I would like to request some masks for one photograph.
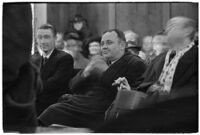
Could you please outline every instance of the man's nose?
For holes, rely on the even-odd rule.
[[[40,41],[40,43],[45,43],[46,42],[44,38],[41,38]]]
[[[101,49],[107,49],[109,47],[105,44],[101,46]]]

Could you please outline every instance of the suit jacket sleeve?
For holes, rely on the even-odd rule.
[[[139,60],[138,61],[132,62],[130,62],[128,68],[129,66],[127,74],[127,80],[129,80],[129,83],[132,88],[135,88],[141,83],[142,79],[141,77],[144,72],[145,72],[146,68],[146,66],[144,62]]]
[[[46,80],[44,82],[43,80],[43,85],[44,89],[49,91],[57,89],[57,88],[61,88],[66,87],[66,90],[69,82],[69,81],[71,78],[73,74],[73,58],[69,55],[64,55],[66,56],[61,57],[58,62],[58,65],[56,71],[53,76],[52,76]]]

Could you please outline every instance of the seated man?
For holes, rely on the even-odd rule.
[[[101,44],[102,55],[108,60],[111,64],[104,74],[102,78],[102,84],[107,90],[107,95],[111,101],[111,103],[114,99],[117,93],[117,87],[112,85],[114,81],[115,80],[120,77],[125,76],[132,87],[136,87],[140,84],[141,80],[139,80],[146,68],[146,66],[143,61],[142,59],[141,59],[137,56],[125,51],[126,43],[126,41],[124,33],[119,30],[115,29],[113,29],[105,32],[102,37]]]
[[[183,88],[189,87],[193,92],[197,93],[198,68],[198,64],[197,60],[198,56],[198,51],[197,46],[195,46],[193,41],[194,35],[196,31],[196,25],[194,21],[188,18],[184,17],[174,17],[168,21],[166,29],[169,44],[171,49],[167,52],[160,55],[153,60],[151,64],[144,74],[144,80],[142,84],[141,83],[137,90],[143,91],[149,93],[154,93],[156,92],[160,94],[167,94],[181,90]],[[131,89],[126,79],[124,78],[120,78],[120,82],[121,88],[129,90]]]
[[[82,79],[80,78],[81,74],[85,74],[87,70],[91,72],[94,70],[89,70],[90,64],[84,69],[83,73],[78,73],[74,80],[75,80],[72,90],[80,95],[65,96],[63,100],[56,104],[51,106],[39,116],[39,121],[46,126],[53,124],[60,124],[70,126],[84,127],[88,127],[92,128],[98,126],[99,119],[103,121],[105,111],[109,106],[112,102],[115,97],[117,90],[115,86],[112,86],[112,82],[116,79],[121,76],[125,76],[128,80],[132,87],[138,86],[139,82],[138,80],[146,69],[145,65],[141,59],[137,56],[133,55],[129,53],[125,53],[125,38],[123,32],[116,30],[109,30],[104,33],[101,42],[101,47],[102,53],[106,61],[110,61],[112,63],[108,69],[106,70],[99,65],[94,66],[100,71],[104,70],[100,78],[95,79],[95,77],[89,80],[83,79],[86,81],[81,81]],[[97,87],[97,90],[93,89]],[[91,93],[89,97],[88,96],[89,93]],[[100,79],[99,82],[96,80]],[[93,85],[88,85],[88,83],[91,84]]]
[[[166,29],[168,40],[171,50],[155,58],[148,69],[146,71],[144,75],[145,79],[139,86],[137,90],[145,92],[149,95],[144,101],[143,103],[140,103],[140,108],[135,110],[131,111],[125,115],[121,115],[117,120],[111,122],[104,125],[99,129],[96,130],[96,132],[162,132],[198,132],[198,108],[198,60],[198,50],[196,44],[195,46],[193,40],[196,29],[195,22],[191,19],[184,17],[174,17],[168,21]],[[131,86],[129,86],[128,81],[124,78],[119,78],[114,82],[119,85],[119,90],[132,90]]]
[[[85,69],[80,71],[72,80],[71,86],[71,90],[74,94],[66,94],[61,97],[58,102],[59,103],[54,104],[49,107],[39,116],[39,120],[42,125],[47,126],[51,125],[52,124],[58,124],[76,127],[90,127],[95,126],[99,123],[97,122],[103,121],[104,115],[105,110],[108,108],[110,102],[108,101],[104,95],[105,91],[105,90],[100,84],[100,79],[104,71],[107,70],[108,66],[105,60],[102,56],[96,56],[98,57],[94,57]]]
[[[41,54],[34,57],[33,62],[37,65],[40,70],[40,74],[42,79],[43,85],[43,91],[39,93],[38,93],[37,97],[36,104],[37,113],[38,115],[51,104],[55,103],[62,94],[67,93],[67,89],[69,80],[72,78],[73,72],[73,60],[72,56],[62,51],[55,49],[56,32],[55,28],[51,25],[49,24],[45,24],[43,25],[38,28],[36,36],[39,51]]]

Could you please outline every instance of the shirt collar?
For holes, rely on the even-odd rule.
[[[194,42],[191,42],[189,45],[182,49],[178,51],[171,49],[169,50],[172,51],[176,51],[176,53],[181,54],[179,53],[184,53],[188,50],[194,46]]]
[[[43,51],[42,55],[44,59],[45,58],[49,59],[49,58],[53,52],[54,50],[53,48],[50,53],[46,55]]]

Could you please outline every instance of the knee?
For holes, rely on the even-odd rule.
[[[38,124],[41,126],[48,126],[52,124],[51,121],[52,121],[54,117],[56,117],[54,113],[55,113],[55,109],[57,105],[56,104],[52,104],[54,105],[51,105],[41,113],[37,119],[38,119]]]

